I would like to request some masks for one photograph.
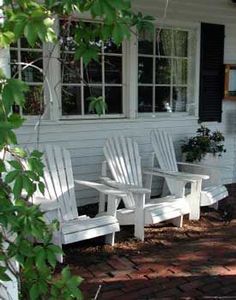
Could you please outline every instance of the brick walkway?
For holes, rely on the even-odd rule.
[[[190,222],[186,220],[183,228],[179,229],[169,226],[160,225],[147,228],[145,232],[145,242],[141,243],[132,239],[132,228],[126,226],[117,237],[118,242],[114,248],[102,245],[99,239],[94,241],[92,247],[88,242],[65,247],[66,263],[70,265],[74,274],[78,274],[85,279],[82,288],[85,299],[93,299],[99,287],[101,287],[97,300],[164,299],[236,299],[236,217],[227,225],[222,219],[221,215],[213,211],[203,212],[200,222]],[[236,189],[234,185],[231,189],[231,198],[226,201],[233,200],[232,194],[236,194]]]

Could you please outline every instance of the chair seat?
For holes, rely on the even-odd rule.
[[[105,216],[101,216],[93,218],[83,216],[83,218],[78,218],[61,224],[62,233],[65,234],[73,233],[74,232],[79,231],[83,231],[99,227],[117,223],[119,221],[114,217],[110,216],[106,215],[107,216],[103,215]]]
[[[203,206],[207,206],[212,205],[228,196],[228,192],[225,186],[221,185],[216,185],[218,186],[213,186],[205,187],[201,192],[201,201],[200,205]]]
[[[153,224],[179,217],[181,215],[188,214],[190,210],[187,202],[184,198],[180,198],[174,199],[176,198],[165,197],[167,198],[153,199],[152,198],[152,202],[157,201],[158,203],[150,203],[146,204],[145,209],[145,224]],[[134,209],[128,208],[124,208],[117,211],[117,217],[119,221],[120,225],[129,225],[134,224]]]

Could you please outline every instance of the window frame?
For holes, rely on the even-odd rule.
[[[121,90],[122,100],[122,114],[102,114],[100,117],[96,114],[86,114],[62,115],[62,92],[61,85],[68,86],[85,86],[85,83],[66,83],[66,84],[62,82],[61,73],[61,64],[58,60],[56,69],[59,75],[57,81],[59,83],[56,89],[57,91],[57,97],[59,103],[57,111],[57,115],[59,120],[89,120],[112,119],[121,119],[126,117],[127,115],[126,101],[125,100],[127,97],[127,75],[126,77],[127,70],[127,66],[126,62],[127,60],[126,55],[127,41],[123,41],[122,46],[122,53],[105,53],[100,54],[102,61],[102,83],[90,83],[88,86],[101,87],[105,95],[105,86],[117,87],[121,87],[122,91]],[[120,84],[108,84],[104,81],[105,79],[105,73],[104,62],[106,56],[121,57],[122,63],[122,80]],[[60,34],[60,19],[57,19],[55,30],[58,35]],[[59,59],[61,52],[60,50],[60,46],[59,43],[56,47],[56,54]],[[82,20],[85,22],[93,23],[91,19],[87,18]],[[82,71],[83,60],[82,58],[79,63]],[[84,102],[81,106],[84,107]],[[82,98],[81,101],[85,101]],[[80,94],[83,95],[83,92]],[[67,51],[68,53],[71,51]]]
[[[163,86],[156,84],[139,84],[138,79],[137,80],[137,90],[136,117],[139,119],[146,119],[163,117],[168,118],[179,118],[189,116],[198,117],[199,97],[199,88],[200,80],[199,82],[200,70],[200,22],[190,22],[170,21],[166,20],[161,23],[155,22],[155,32],[158,28],[169,29],[187,31],[191,37],[193,42],[188,44],[188,53],[190,50],[191,54],[188,58],[191,62],[188,67],[187,90],[187,96],[186,111],[180,112],[138,112],[138,90],[139,86],[149,86],[154,88],[157,86]],[[138,75],[138,57],[158,57],[153,50],[153,52],[151,55],[147,54],[138,54],[138,35],[136,40],[137,62],[137,67],[136,71]],[[155,63],[155,59],[153,59],[153,64]],[[154,76],[152,81],[154,82]],[[155,100],[153,94],[153,98],[155,102]],[[153,99],[152,104],[153,106]]]
[[[21,61],[21,52],[27,52],[27,51],[35,53],[41,53],[42,67],[42,82],[37,81],[33,82],[28,81],[24,81],[29,87],[32,86],[42,86],[43,92],[43,98],[42,96],[43,102],[44,110],[42,114],[24,114],[22,109],[20,109],[19,113],[28,120],[32,120],[32,121],[47,117],[48,116],[47,107],[48,99],[46,95],[48,94],[48,88],[45,79],[45,44],[42,44],[42,48],[38,48],[22,47],[21,43],[21,39],[16,41],[16,46],[11,46],[9,49],[10,72],[12,78],[11,70],[11,64],[12,66],[11,57],[11,51],[16,51],[17,56],[18,68],[19,68],[18,73],[19,76],[13,77],[13,78],[23,80],[22,77],[22,69],[25,66],[18,63]],[[40,72],[39,69],[38,72]]]

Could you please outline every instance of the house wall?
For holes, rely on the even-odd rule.
[[[91,180],[97,180],[101,173],[101,164],[104,159],[102,149],[106,138],[111,136],[123,134],[124,135],[134,137],[140,146],[141,153],[144,157],[148,157],[152,151],[149,138],[149,133],[152,128],[163,128],[170,132],[174,138],[178,155],[180,156],[180,149],[179,144],[185,137],[193,135],[198,126],[197,117],[192,116],[178,117],[174,114],[171,117],[163,116],[150,119],[127,119],[105,120],[86,120],[80,121],[76,120],[60,121],[41,121],[40,126],[35,127],[35,122],[29,122],[22,128],[18,132],[19,141],[24,145],[29,145],[38,141],[41,143],[51,143],[61,145],[67,148],[71,151],[74,174],[76,178]],[[146,14],[151,14],[159,18],[161,22],[183,21],[199,23],[201,21],[211,23],[225,24],[226,28],[225,49],[225,63],[236,63],[236,20],[235,16],[236,8],[225,0],[170,0],[167,12],[167,17],[163,20],[163,12],[166,1],[162,0],[143,1],[135,0],[133,3],[134,9],[140,10]],[[212,128],[216,128],[223,131],[226,137],[226,144],[227,152],[221,160],[221,165],[228,166],[228,170],[223,172],[224,181],[228,183],[232,182],[236,180],[236,142],[235,138],[236,128],[236,102],[223,100],[223,116],[222,123],[212,123],[206,124]],[[79,206],[96,201],[97,193],[82,187],[76,187],[76,192]],[[145,166],[147,163],[147,159],[143,160]],[[153,193],[157,193],[158,189],[156,188]]]

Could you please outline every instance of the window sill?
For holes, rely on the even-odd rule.
[[[34,119],[34,120],[31,118],[25,121],[24,125],[27,126],[38,126],[39,124],[43,126],[59,124],[62,125],[79,124],[84,123],[82,124],[87,124],[92,123],[90,124],[109,123],[131,123],[140,122],[138,123],[145,122],[151,122],[155,121],[156,122],[171,121],[194,120],[198,120],[198,117],[193,115],[189,115],[188,113],[160,113],[156,114],[139,114],[138,117],[133,119],[125,117],[117,117],[103,118],[83,119],[76,117],[78,118],[69,118],[57,120],[49,120],[41,119],[39,123],[39,119]]]

